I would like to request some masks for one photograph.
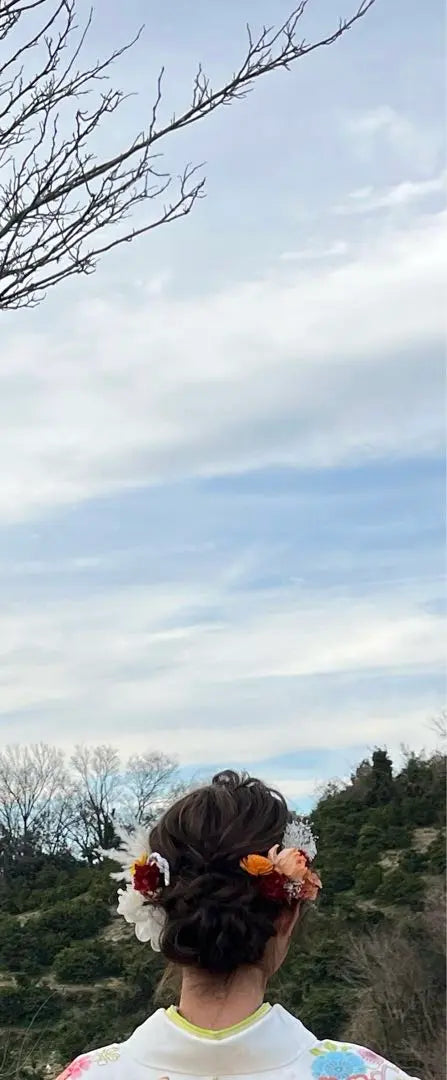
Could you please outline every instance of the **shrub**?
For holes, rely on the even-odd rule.
[[[122,966],[118,955],[103,943],[92,941],[93,942],[75,944],[63,949],[56,957],[54,964],[54,971],[59,981],[72,982],[89,982],[98,980],[108,976],[121,974]]]
[[[370,857],[378,853],[383,849],[384,835],[383,830],[373,822],[367,822],[362,826],[356,847],[356,852],[361,856],[367,855]]]
[[[163,963],[158,954],[148,954],[147,951],[140,950],[139,954],[135,955],[125,963],[125,969],[126,982],[144,995],[147,1001],[151,999],[156,990],[164,969]]]
[[[13,1025],[35,1021],[39,1023],[59,1017],[61,1011],[63,1000],[59,994],[32,982],[26,983],[22,982],[18,987],[0,987],[0,1014],[4,1023]]]
[[[309,992],[305,995],[300,1012],[300,1020],[319,1038],[327,1038],[327,1033],[338,1032],[347,1019],[347,1004],[346,993],[344,999],[340,991],[340,987],[322,986],[315,985],[310,988]]]
[[[113,1038],[117,1041],[128,1036],[138,1023],[142,1022],[147,1016],[148,1010],[146,1006],[145,1012],[138,1013],[126,1018],[117,1015],[117,998],[115,993],[107,994],[102,993],[101,1002],[93,1001],[91,1006],[86,1010],[81,1019],[74,1018],[63,1019],[58,1026],[54,1038],[54,1046],[62,1060],[69,1061],[78,1055],[110,1042],[111,1032],[111,1027],[113,1024]]]
[[[38,919],[33,919],[21,926],[17,919],[9,918],[0,921],[0,965],[9,970],[18,971],[25,970],[29,972],[36,973],[53,961],[53,954],[49,951],[45,935],[38,934]]]
[[[383,873],[381,868],[378,864],[374,864],[360,871],[356,881],[356,892],[361,896],[369,897],[374,896],[381,885],[383,880]]]
[[[73,941],[93,936],[110,921],[110,913],[106,903],[99,901],[92,901],[87,899],[59,903],[46,910],[39,918],[39,930],[46,931],[59,936],[60,943],[69,944]]]
[[[409,907],[416,908],[420,906],[424,890],[424,885],[422,879],[416,875],[407,873],[399,867],[387,874],[377,891],[376,896],[378,900],[401,905],[408,905]]]
[[[446,870],[446,840],[445,835],[440,831],[437,836],[432,842],[427,851],[427,864],[430,872],[436,874],[444,874]]]
[[[420,874],[426,872],[428,864],[428,858],[426,853],[419,852],[413,849],[409,849],[403,853],[400,865],[405,872],[412,874]]]
[[[37,972],[52,964],[56,956],[64,946],[70,946],[72,942],[93,936],[107,924],[110,919],[110,914],[107,905],[101,901],[78,900],[54,905],[43,912],[41,916],[29,918],[22,926],[18,919],[10,917],[0,918],[0,963],[6,970]]]
[[[407,826],[392,825],[387,829],[384,846],[389,849],[393,849],[402,850],[410,847],[411,843],[411,829]]]

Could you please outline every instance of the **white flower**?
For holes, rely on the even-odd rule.
[[[166,886],[170,884],[170,869],[168,861],[158,853],[150,851],[148,830],[138,825],[133,831],[122,829],[116,830],[121,843],[119,849],[101,850],[102,855],[121,865],[121,870],[111,874],[112,879],[126,881],[126,887],[118,889],[118,902],[117,911],[129,923],[134,925],[136,938],[144,943],[149,941],[154,951],[160,951],[160,942],[166,919],[165,911],[157,904],[148,903],[143,894],[133,887],[133,878],[132,869],[135,863],[154,862],[158,868]]]
[[[119,888],[118,893],[119,900],[117,909],[119,914],[123,916],[127,922],[135,925],[135,935],[140,942],[150,942],[154,951],[160,951],[160,940],[164,928],[166,917],[164,910],[158,906],[145,903],[143,896],[134,890],[131,885],[127,885],[125,890]]]
[[[136,891],[131,885],[127,885],[125,889],[118,889],[118,904],[117,908],[118,914],[122,915],[128,923],[135,924],[140,920],[145,920],[144,899],[142,894]]]
[[[289,822],[283,834],[282,843],[282,848],[296,848],[303,851],[311,862],[314,860],[317,853],[317,846],[309,823],[302,819],[296,818]]]
[[[166,916],[165,912],[160,906],[150,906],[145,907],[146,917],[144,921],[139,920],[135,926],[135,933],[137,938],[142,942],[150,941],[151,946],[154,951],[159,952],[161,947],[160,943],[166,920]]]
[[[149,834],[148,829],[142,826],[138,826],[132,831],[121,828],[116,828],[116,832],[121,842],[119,849],[101,850],[100,854],[114,862],[121,864],[123,870],[111,874],[111,877],[116,880],[120,880],[124,879],[128,884],[132,882],[131,868],[134,863],[143,856],[149,857],[151,853],[149,843]]]

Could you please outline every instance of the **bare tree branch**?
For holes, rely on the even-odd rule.
[[[168,797],[172,801],[174,790],[176,796],[177,792],[174,786],[174,776],[177,767],[175,762],[166,755],[149,751],[140,755],[135,755],[129,759],[125,773],[126,803],[130,823],[137,823],[149,826],[154,821],[160,808]]]
[[[423,1067],[425,1080],[440,1080],[445,1074],[445,1010],[442,991],[443,976],[445,971],[445,897],[441,888],[418,920],[407,925],[379,928],[374,933],[359,937],[352,937],[347,944],[348,965],[345,974],[346,981],[351,984],[355,994],[355,1008],[343,1035],[347,1040],[379,1049],[384,1046],[412,1072]]]
[[[36,834],[45,842],[45,832],[49,813],[54,811],[56,801],[63,801],[67,779],[62,752],[44,743],[25,747],[15,745],[6,747],[0,754],[0,825],[12,837],[17,840],[25,840]],[[62,812],[62,807],[58,807],[59,822]]]
[[[92,862],[99,847],[111,847],[114,841],[113,823],[116,812],[116,806],[122,791],[119,756],[115,748],[107,745],[100,745],[93,748],[77,746],[70,762],[77,781],[77,792],[76,797],[77,809],[72,838],[84,858]]]
[[[0,308],[7,309],[38,304],[48,288],[73,275],[93,272],[99,257],[116,246],[188,214],[203,195],[205,182],[201,166],[187,165],[178,177],[161,167],[162,140],[202,119],[217,109],[247,95],[258,77],[291,64],[317,49],[332,44],[366,14],[376,0],[362,0],[357,10],[319,41],[309,42],[298,37],[299,24],[310,0],[302,0],[281,26],[264,28],[256,37],[248,26],[247,50],[239,66],[223,86],[215,89],[200,65],[193,82],[191,101],[185,109],[164,124],[159,119],[164,71],[161,67],[147,126],[114,157],[97,157],[96,137],[104,122],[117,111],[127,95],[107,83],[114,63],[136,43],[141,31],[128,43],[87,68],[77,67],[93,15],[80,30],[76,22],[76,0],[4,0],[0,5],[0,118]],[[132,213],[141,206],[145,216],[129,228],[126,224]],[[36,17],[41,16],[41,25],[36,27]]]

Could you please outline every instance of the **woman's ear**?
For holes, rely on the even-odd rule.
[[[283,937],[290,940],[300,915],[301,906],[299,901],[292,907],[283,909],[277,920],[277,928],[278,936]]]
[[[280,968],[288,953],[292,937],[293,932],[300,915],[300,903],[298,902],[291,907],[284,908],[276,920],[276,935],[268,942],[264,958],[264,968],[267,980],[271,978],[274,974]]]

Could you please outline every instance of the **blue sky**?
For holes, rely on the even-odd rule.
[[[2,434],[0,501],[0,731],[2,742],[48,740],[69,749],[76,742],[114,742],[125,755],[151,747],[176,755],[188,776],[230,763],[254,769],[282,785],[289,798],[306,807],[322,779],[345,775],[373,745],[386,743],[396,756],[402,743],[417,747],[435,741],[428,724],[444,703],[444,420],[443,231],[444,225],[443,4],[430,0],[422,11],[414,0],[378,1],[369,15],[338,44],[299,61],[292,71],[263,79],[248,98],[176,138],[167,147],[169,165],[206,160],[208,196],[189,217],[104,260],[94,277],[65,284],[37,310],[3,315],[1,323],[0,409]],[[166,112],[185,103],[196,62],[201,59],[217,83],[242,55],[244,22],[269,22],[287,12],[287,4],[260,0],[168,5],[98,3],[89,49],[92,55],[129,37],[143,19],[147,27],[135,51],[116,68],[117,83],[136,92],[101,138],[101,148],[112,149],[143,125],[159,63],[166,62]],[[334,4],[316,0],[308,7],[306,37],[334,28]]]

